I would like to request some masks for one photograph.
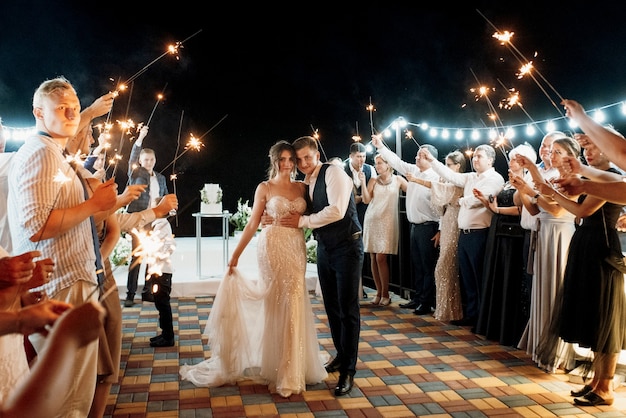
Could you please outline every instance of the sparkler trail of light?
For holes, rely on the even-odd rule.
[[[328,161],[328,159],[321,143],[319,132],[319,130],[314,128],[312,124],[310,126],[313,132],[312,136],[316,141],[321,152],[324,157],[324,161]]]
[[[484,14],[477,9],[476,10],[497,33],[493,35],[495,38],[499,39],[502,44],[507,46],[507,47],[524,67],[530,62],[517,48],[511,41],[513,33],[500,31]],[[536,78],[529,71],[529,74],[542,91],[557,110],[561,116],[564,116],[559,108]],[[547,85],[548,85],[561,101],[565,100],[552,85],[536,68],[535,71]]]
[[[371,135],[375,135],[377,133],[374,127],[373,120],[373,113],[376,109],[374,107],[372,103],[371,96],[370,97],[369,104],[366,108],[369,112],[370,125],[371,131]]]
[[[543,135],[545,135],[545,133],[532,117],[530,115],[526,110],[522,103],[519,99],[519,94],[516,100],[515,99],[514,105],[517,105],[524,113],[533,124],[541,133]],[[511,91],[511,89],[508,89],[500,79],[498,77],[498,81],[503,88],[508,91]],[[513,101],[509,100],[509,104],[513,103],[511,102]]]
[[[199,137],[198,136],[198,140],[200,140],[203,138],[220,124],[228,115],[229,114],[226,114],[208,130]]]
[[[161,92],[157,95],[157,99],[155,104],[149,117],[147,123],[146,121],[146,126],[149,126],[152,118],[158,105],[164,97],[164,93],[167,86],[167,82]]]
[[[418,143],[414,137],[412,132],[408,130],[407,131],[405,136],[409,139],[413,140],[413,141],[418,148],[419,151],[421,149],[421,145]]]
[[[175,152],[175,156],[177,155],[180,147],[180,142],[182,126],[184,114],[184,109],[181,113],[181,115],[177,140],[177,146]],[[173,186],[173,192],[175,196],[177,194],[176,185],[177,176],[176,174],[175,165],[173,162],[172,167],[172,174],[170,178],[172,182]],[[178,226],[178,216],[176,210],[170,211],[170,216],[176,216],[176,226]],[[176,159],[175,157],[174,163]]]
[[[223,121],[229,114],[226,114],[215,124],[207,131],[204,134],[197,138],[191,133],[190,138],[185,147],[185,150],[179,155],[175,155],[175,158],[166,166],[159,172],[163,173],[169,166],[173,164],[181,157],[187,152],[191,149],[198,151],[205,145],[200,140],[209,133]]]
[[[508,163],[508,156],[504,150],[504,146],[507,140],[506,136],[506,132],[504,130],[504,125],[497,112],[487,93],[487,89],[483,87],[479,88],[480,94],[479,98],[484,96],[492,113],[489,117],[493,120],[494,126],[496,129],[498,138],[495,141],[494,148],[498,149],[499,147]],[[470,67],[470,70],[476,81],[480,86],[480,82],[474,72]],[[502,132],[498,130],[498,122],[502,131]]]
[[[183,47],[183,44],[190,39],[200,33],[202,29],[199,30],[182,41],[177,42],[173,45],[168,46],[168,49],[162,54],[146,65],[136,73],[129,78],[124,84],[130,83],[145,72],[151,66],[157,62],[165,56],[169,54],[176,55],[178,54],[178,49]]]

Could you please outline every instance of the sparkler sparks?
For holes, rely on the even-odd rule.
[[[532,69],[540,77],[557,96],[560,100],[561,103],[564,99],[539,71],[532,65],[532,61],[529,61],[517,48],[513,43],[512,40],[514,32],[505,31],[501,31],[478,10],[477,11],[496,32],[492,36],[500,42],[500,44],[506,46],[512,53],[515,58],[523,65],[518,74],[518,78],[526,74],[530,75],[533,80],[552,104],[562,116],[564,116],[561,110],[533,74]]]

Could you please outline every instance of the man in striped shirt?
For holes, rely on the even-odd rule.
[[[27,139],[13,157],[9,177],[8,216],[14,250],[17,254],[38,249],[44,257],[52,257],[55,261],[55,271],[49,283],[37,290],[45,291],[48,297],[68,302],[76,306],[95,298],[97,282],[96,267],[96,251],[100,251],[94,244],[90,217],[98,212],[110,210],[117,201],[117,187],[113,179],[103,183],[93,190],[93,195],[86,200],[84,184],[64,154],[67,141],[77,133],[80,120],[80,103],[75,90],[69,81],[62,76],[43,82],[35,92],[33,99],[33,114],[36,120],[37,134]],[[64,407],[58,416],[67,417],[84,417],[88,415],[95,389],[98,340],[87,345],[77,354],[73,372],[74,382],[69,392],[57,394],[65,398]],[[45,337],[40,334],[32,334],[30,339],[37,352],[42,348]]]

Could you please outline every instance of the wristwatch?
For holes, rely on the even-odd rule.
[[[536,195],[531,198],[531,203],[533,204],[537,204],[537,201],[540,195],[538,192]]]

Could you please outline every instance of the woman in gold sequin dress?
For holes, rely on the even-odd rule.
[[[327,376],[316,333],[313,314],[305,281],[306,257],[304,235],[302,229],[279,226],[275,223],[265,226],[258,237],[257,252],[259,280],[249,280],[243,277],[236,267],[239,257],[258,229],[264,212],[275,220],[292,212],[304,213],[306,207],[304,183],[293,180],[296,166],[294,149],[285,141],[278,141],[270,150],[269,180],[257,185],[251,217],[229,262],[228,273],[221,283],[216,295],[205,330],[212,353],[212,357],[195,365],[182,365],[180,372],[182,379],[191,381],[198,386],[212,387],[235,383],[241,380],[251,380],[269,385],[271,392],[286,397],[305,391],[307,384],[315,384],[324,380]]]
[[[393,174],[393,170],[381,155],[376,155],[374,164],[378,177],[370,179],[366,188],[362,189],[363,202],[368,204],[364,219],[363,232],[364,252],[370,253],[370,259],[371,269],[377,293],[371,304],[382,306],[390,305],[389,284],[390,277],[389,260],[389,254],[398,254],[399,230],[398,201],[400,190],[406,192],[408,182],[404,178]]]
[[[439,256],[435,267],[436,303],[434,318],[441,321],[449,321],[462,319],[463,315],[457,254],[459,233],[457,218],[460,207],[458,201],[463,195],[463,189],[448,182],[430,182],[414,176],[408,175],[406,179],[431,188],[431,202],[433,206],[442,208],[443,212],[440,221],[440,227]],[[459,151],[453,151],[446,156],[445,161],[447,167],[457,172],[466,172],[466,157]]]

